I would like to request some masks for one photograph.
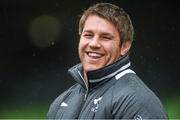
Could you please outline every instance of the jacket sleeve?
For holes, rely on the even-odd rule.
[[[66,91],[64,92],[55,99],[51,104],[48,111],[47,116],[48,119],[55,119],[57,113],[60,105],[64,98],[68,95],[68,91]]]
[[[68,89],[59,95],[51,104],[48,111],[47,116],[48,119],[55,119],[56,118],[58,114],[57,114],[60,108],[62,102],[66,99],[67,99],[70,94],[72,94],[72,92],[74,89],[74,87],[75,89],[78,84],[75,84]]]
[[[112,114],[115,120],[116,119],[133,119],[137,120],[146,119],[168,119],[167,115],[162,106],[159,99],[155,96],[151,94],[147,93],[148,94],[142,94],[142,92],[139,94],[138,94],[135,92],[131,92],[127,91],[126,94],[127,95],[119,95],[121,96],[120,98],[118,94],[117,96],[114,96],[112,104]]]

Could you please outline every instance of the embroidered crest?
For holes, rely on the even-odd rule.
[[[93,107],[91,109],[92,112],[97,112],[98,108],[99,108],[99,104],[102,99],[102,97],[98,97],[100,98],[94,99],[93,103],[94,103]]]

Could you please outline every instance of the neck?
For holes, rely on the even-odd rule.
[[[83,71],[84,79],[87,84],[88,84],[88,80],[87,75],[85,71]]]

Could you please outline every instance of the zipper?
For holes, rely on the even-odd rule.
[[[78,73],[81,78],[83,81],[86,87],[86,91],[84,99],[85,98],[86,99],[88,95],[89,89],[87,83],[83,77],[82,76],[79,70],[78,69]]]
[[[81,110],[79,114],[78,119],[80,117],[84,108],[84,106],[86,102],[89,92],[89,89],[87,84],[85,80],[82,76],[79,70],[78,72],[79,76],[80,76],[84,83],[86,87],[86,91],[84,95],[83,101],[81,106]]]

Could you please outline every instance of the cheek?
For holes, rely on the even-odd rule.
[[[83,42],[82,39],[80,39],[79,44],[79,50],[81,50],[83,46]]]
[[[81,57],[87,45],[87,42],[84,41],[80,39],[78,49],[79,54]]]
[[[80,38],[79,44],[79,48],[80,46],[82,48],[86,43],[87,45],[87,40],[85,40],[82,38]]]
[[[82,56],[82,44],[79,43],[78,51],[80,59]]]
[[[117,47],[115,43],[111,42],[110,43],[104,44],[104,48],[107,52],[107,53],[111,54],[116,51]]]
[[[110,43],[112,44],[108,44],[110,45],[106,47],[107,51],[109,57],[111,57],[111,59],[116,59],[120,57],[120,47],[118,43]]]

